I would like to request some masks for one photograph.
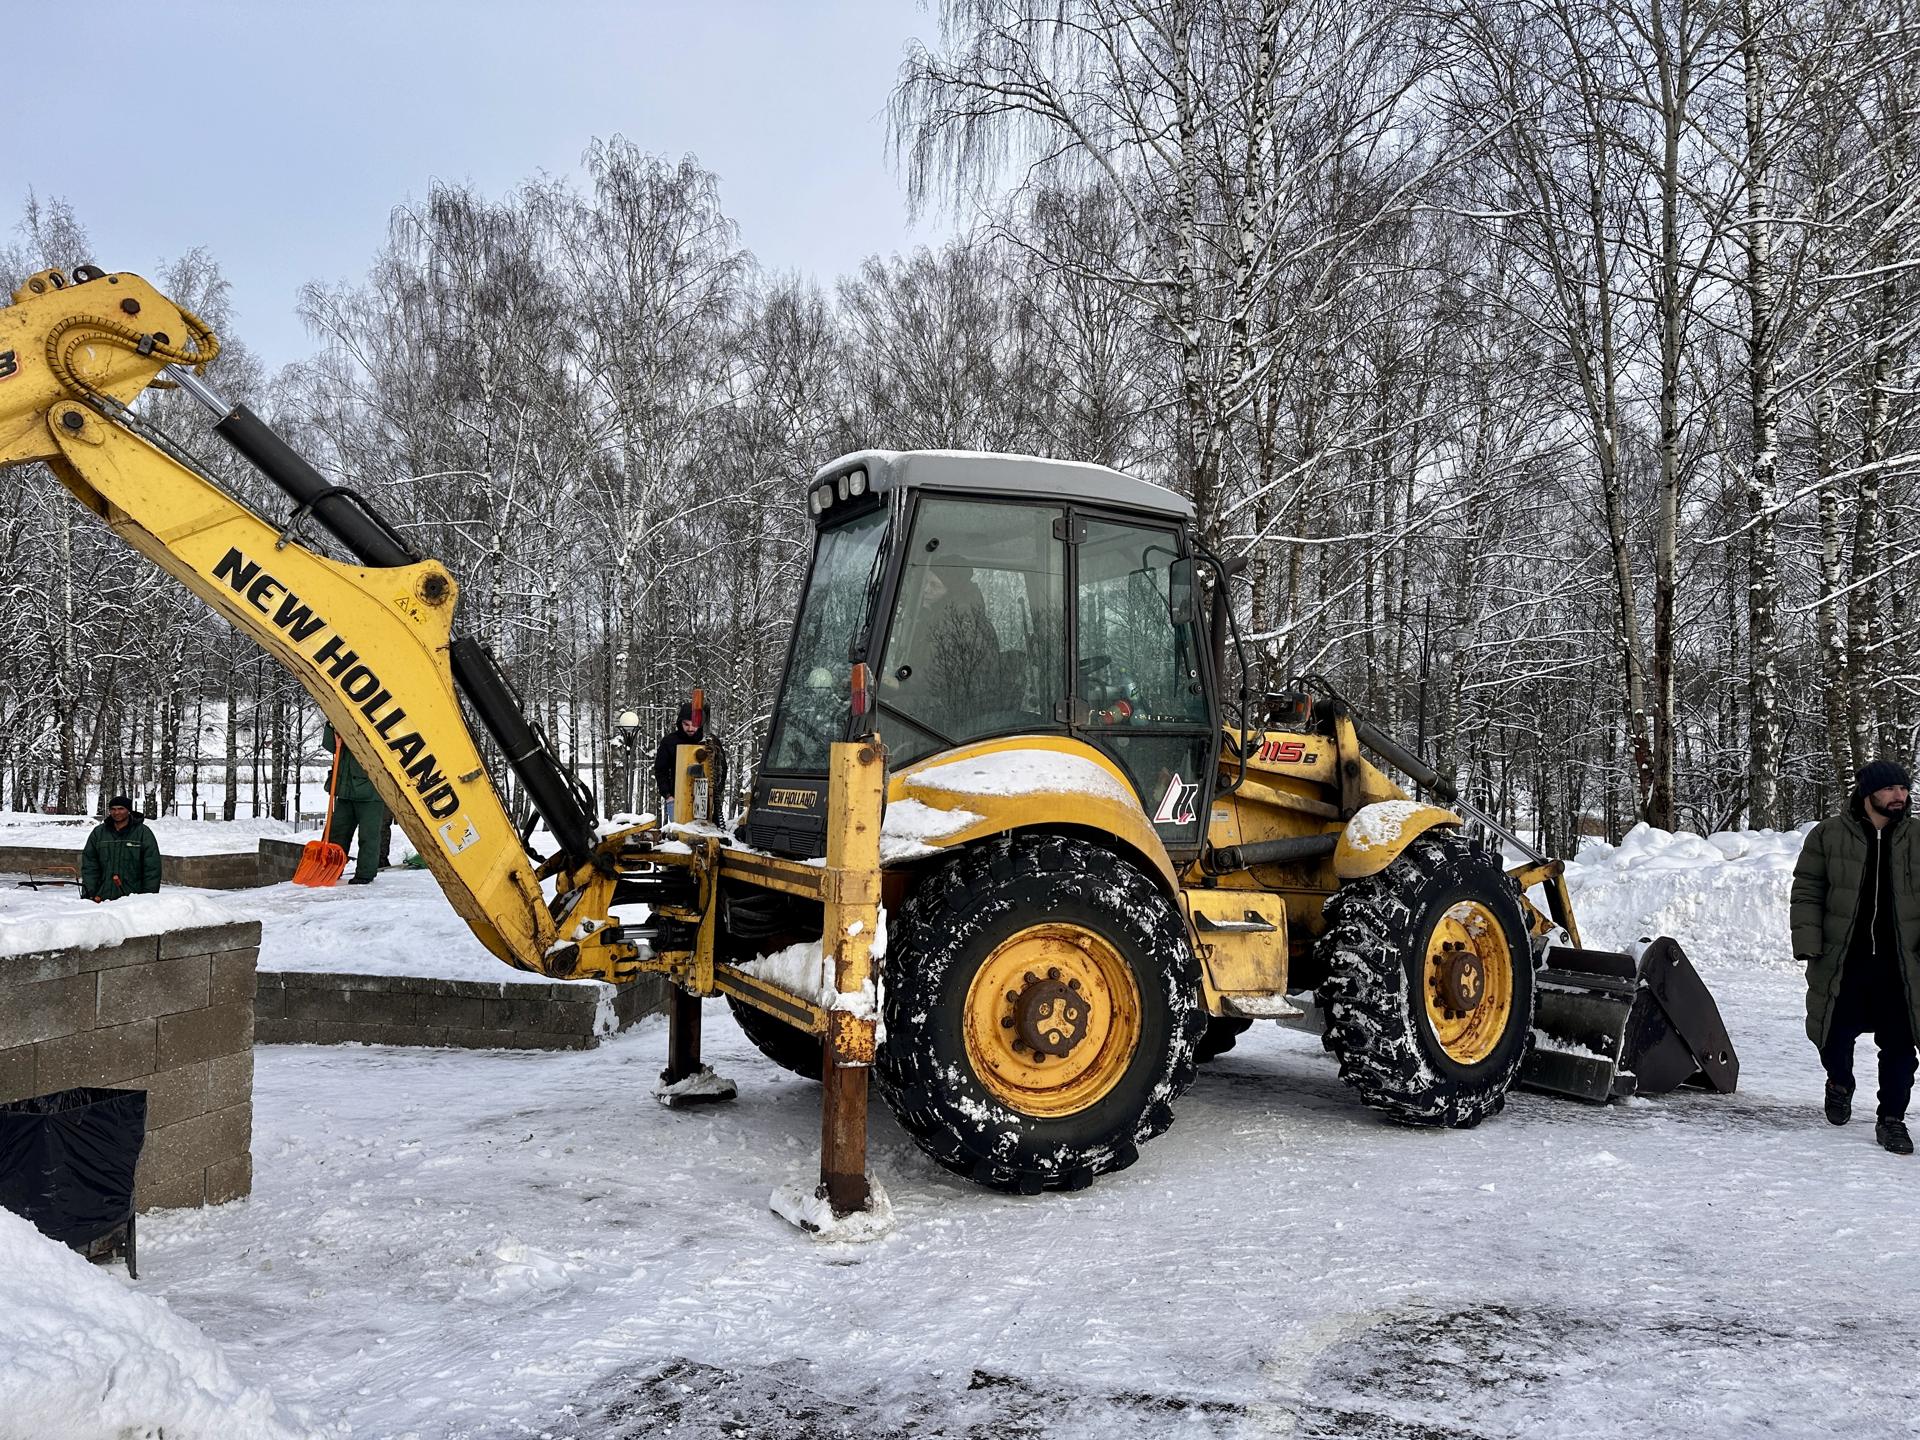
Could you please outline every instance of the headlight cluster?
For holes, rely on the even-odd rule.
[[[816,516],[824,514],[833,504],[862,496],[868,491],[868,473],[862,468],[853,470],[839,476],[836,480],[822,483],[814,488],[809,495],[809,512]]]

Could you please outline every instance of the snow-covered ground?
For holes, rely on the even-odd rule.
[[[1915,1434],[1920,1387],[1912,1362],[1920,1292],[1920,1160],[1886,1156],[1863,1123],[1836,1130],[1820,1119],[1818,1064],[1801,1031],[1802,987],[1785,942],[1786,887],[1799,835],[1692,838],[1640,833],[1571,867],[1586,942],[1616,946],[1659,928],[1681,940],[1717,996],[1743,1061],[1739,1095],[1687,1093],[1599,1109],[1523,1093],[1476,1131],[1427,1133],[1387,1125],[1349,1097],[1310,1031],[1263,1024],[1201,1073],[1170,1130],[1131,1169],[1079,1194],[1017,1199],[979,1190],[930,1165],[876,1105],[871,1154],[899,1221],[890,1237],[858,1248],[811,1242],[768,1212],[769,1193],[817,1164],[818,1088],[773,1069],[709,1006],[707,1059],[741,1083],[738,1102],[710,1111],[667,1111],[647,1096],[664,1056],[665,1028],[655,1021],[584,1054],[273,1047],[258,1052],[253,1198],[212,1211],[158,1214],[143,1223],[141,1297],[162,1301],[225,1354],[218,1384],[210,1361],[134,1363],[158,1322],[73,1300],[70,1341],[43,1316],[91,1286],[127,1286],[119,1272],[45,1271],[47,1241],[0,1226],[0,1437],[238,1436],[489,1437],[1168,1436],[1886,1436]],[[111,1396],[148,1402],[96,1419],[98,1371],[54,1362],[82,1345],[122,1360]],[[209,1425],[184,1406],[224,1395],[231,1417]]]

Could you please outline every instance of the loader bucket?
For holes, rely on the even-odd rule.
[[[1686,1083],[1728,1094],[1737,1087],[1738,1059],[1710,993],[1675,940],[1664,936],[1646,944],[1637,956],[1563,947],[1551,947],[1536,981],[1535,1045],[1523,1065],[1518,1083],[1525,1088],[1602,1103],[1634,1094],[1664,1094]]]
[[[344,848],[338,844],[322,841],[309,841],[303,848],[302,855],[292,879],[292,883],[316,887],[329,887],[335,885],[345,869],[347,858]]]

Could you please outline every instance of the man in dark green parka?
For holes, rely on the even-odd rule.
[[[330,753],[338,755],[338,776],[328,778],[333,792],[332,816],[324,839],[346,849],[358,832],[355,871],[349,884],[367,884],[373,882],[382,861],[382,839],[386,810],[370,778],[349,749],[339,742],[330,723],[323,729],[323,742]]]
[[[82,852],[80,864],[82,897],[100,902],[132,894],[157,893],[161,884],[161,857],[157,840],[139,812],[133,811],[129,796],[114,796],[108,802],[107,819],[91,832]]]
[[[1805,964],[1808,982],[1807,1033],[1819,1050],[1827,1075],[1824,1112],[1831,1123],[1842,1126],[1851,1118],[1854,1046],[1861,1034],[1873,1033],[1879,1050],[1879,1088],[1875,1135],[1880,1144],[1894,1154],[1911,1154],[1914,1146],[1903,1120],[1920,1060],[1914,1041],[1920,1027],[1920,837],[1907,819],[1910,777],[1900,765],[1877,759],[1860,769],[1845,813],[1814,826],[1796,863],[1791,894],[1791,925],[1794,954]]]

